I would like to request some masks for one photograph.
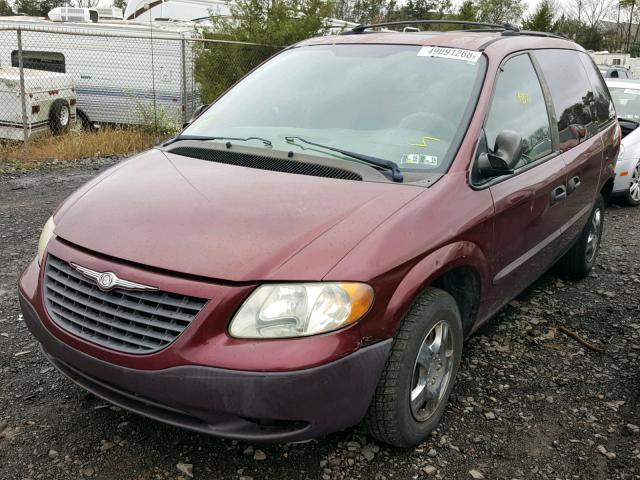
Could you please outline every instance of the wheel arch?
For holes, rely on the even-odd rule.
[[[487,291],[486,287],[490,281],[490,277],[487,259],[480,247],[476,244],[471,242],[456,242],[445,246],[433,252],[421,260],[403,277],[390,300],[387,309],[387,314],[391,321],[393,332],[397,330],[402,320],[418,295],[428,286],[439,288],[450,294],[455,300],[460,312],[465,335],[469,334],[478,318],[478,310]]]
[[[610,177],[604,184],[601,189],[599,193],[602,195],[605,200],[605,201],[609,201],[611,197],[613,190],[615,181],[615,177]]]

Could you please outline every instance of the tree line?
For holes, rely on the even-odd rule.
[[[588,49],[597,50],[607,49],[632,53],[639,41],[639,29],[635,26],[640,20],[640,0],[570,0],[561,4],[554,0],[541,0],[533,11],[527,15],[526,0],[465,0],[457,5],[451,0],[237,0],[231,8],[233,17],[240,21],[230,22],[214,18],[214,30],[225,37],[273,45],[287,45],[322,32],[325,26],[323,19],[332,18],[361,23],[374,23],[409,20],[461,20],[502,24],[509,23],[527,30],[561,33]],[[431,28],[452,29],[460,26],[442,26]]]

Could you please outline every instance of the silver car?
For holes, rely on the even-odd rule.
[[[606,82],[611,94],[617,113],[623,136],[622,143],[616,167],[616,176],[612,195],[623,197],[629,205],[636,206],[640,205],[640,127],[640,80],[616,79],[607,78]]]

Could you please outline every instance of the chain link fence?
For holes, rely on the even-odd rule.
[[[175,133],[190,118],[197,107],[212,101],[246,73],[279,49],[253,44],[194,38],[194,28],[168,22],[166,26],[89,24],[83,29],[52,26],[0,27],[0,140],[26,141],[40,133],[61,134],[73,129],[95,129],[110,125],[145,129],[160,139]]]

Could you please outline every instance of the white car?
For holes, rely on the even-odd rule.
[[[612,195],[623,197],[629,205],[640,206],[640,127],[640,80],[624,80],[607,78],[606,82],[611,94],[617,113],[623,136],[622,143],[616,167],[616,176]]]

